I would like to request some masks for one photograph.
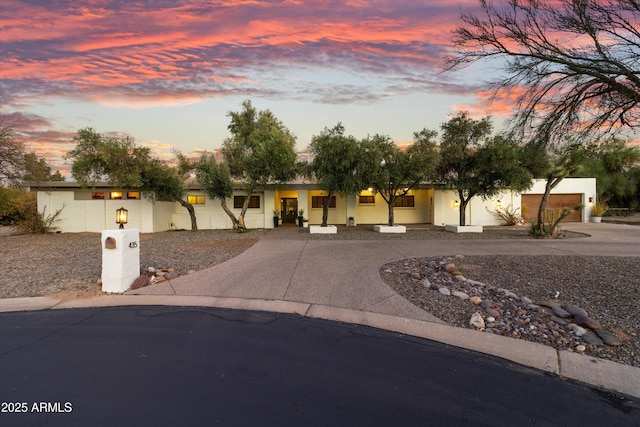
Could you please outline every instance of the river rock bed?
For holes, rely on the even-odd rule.
[[[380,273],[383,280],[401,295],[419,307],[454,326],[478,329],[486,332],[535,342],[563,350],[573,351],[630,365],[640,367],[640,258],[576,256],[458,256],[402,259],[382,266]]]

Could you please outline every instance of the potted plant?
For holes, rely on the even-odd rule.
[[[598,202],[592,207],[591,212],[591,222],[596,223],[600,223],[605,212],[607,211],[608,207],[604,204],[600,202]]]
[[[274,228],[277,228],[279,225],[279,213],[277,210],[273,210],[273,216]]]
[[[298,212],[298,225],[301,229],[303,227],[304,219],[303,215],[304,213],[304,209],[300,209]]]

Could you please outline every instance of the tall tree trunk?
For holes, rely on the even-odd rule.
[[[328,212],[331,201],[331,198],[333,194],[333,191],[329,190],[325,200],[323,204],[323,211],[322,222],[321,226],[325,227],[327,226],[328,216]]]
[[[388,202],[387,201],[388,207],[388,225],[390,226],[394,226],[394,208],[395,202],[397,198],[395,195],[390,195]]]
[[[226,202],[226,200],[223,196],[220,203],[223,209],[227,214],[232,221],[233,225],[233,229],[236,230],[238,225],[238,220],[235,216],[234,214],[229,208]]]
[[[548,176],[545,185],[545,191],[541,200],[538,210],[536,227],[539,232],[544,233],[544,211],[545,213],[547,203],[550,197],[550,192],[562,181],[563,177],[556,177]]]
[[[462,191],[458,191],[460,200],[459,213],[459,225],[461,226],[465,226],[466,224],[466,208],[468,203],[471,198],[471,197],[465,199],[464,195]]]
[[[249,206],[251,196],[256,186],[252,185],[246,190],[247,194],[245,197],[241,211],[239,216],[237,220],[237,224],[235,228],[238,231],[245,231],[246,229],[245,220],[244,222],[245,215]]]
[[[195,212],[193,205],[181,199],[178,199],[178,201],[188,212],[190,216],[191,224],[191,231],[197,231],[198,229],[197,224],[197,220]]]

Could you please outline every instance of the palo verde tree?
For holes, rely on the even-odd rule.
[[[490,119],[486,117],[479,120],[471,119],[466,112],[460,112],[441,125],[443,132],[440,147],[440,160],[437,167],[437,177],[446,187],[457,190],[459,200],[459,225],[466,225],[466,208],[470,200],[474,197],[488,198],[496,195],[505,190],[524,191],[531,186],[531,176],[524,163],[521,150],[515,142],[503,136],[491,136],[492,126]]]
[[[435,140],[437,132],[425,129],[419,132],[414,133],[414,143],[406,149],[400,149],[388,136],[376,135],[361,142],[361,175],[365,185],[371,188],[382,197],[388,206],[388,226],[394,226],[394,208],[398,199],[405,196],[422,182],[431,179],[434,175],[437,156],[436,144]]]
[[[137,189],[143,191],[148,198],[164,197],[179,203],[186,208],[190,215],[192,230],[197,230],[197,221],[193,207],[183,198],[186,194],[185,171],[172,168],[159,160],[152,158],[150,150],[145,147],[138,146],[130,136],[117,136],[99,134],[91,128],[79,129],[74,139],[77,144],[75,148],[69,151],[66,157],[72,160],[72,176],[82,187],[87,187],[99,182],[108,182],[116,188],[121,189]]]
[[[586,134],[605,129],[609,131],[627,127],[636,128],[640,125],[640,29],[640,2],[633,0],[561,0],[552,2],[542,0],[508,0],[492,2],[481,0],[482,13],[465,13],[461,16],[462,24],[455,30],[454,43],[457,49],[448,62],[452,70],[475,62],[495,59],[501,71],[493,83],[496,95],[519,93],[513,126],[524,135],[535,133],[546,135],[579,131]]]
[[[352,136],[346,136],[344,126],[340,123],[330,129],[326,128],[318,135],[313,135],[310,150],[313,157],[307,168],[307,175],[318,183],[321,189],[327,192],[323,205],[322,226],[326,228],[328,219],[328,211],[332,198],[336,194],[345,195],[355,195],[364,188],[364,183],[360,172],[361,168],[362,150],[359,142]]]
[[[234,230],[241,231],[246,229],[244,218],[249,205],[250,197],[254,192],[269,184],[289,181],[296,176],[295,136],[268,110],[258,111],[252,106],[251,101],[247,100],[242,103],[243,110],[239,112],[229,112],[228,115],[231,119],[228,129],[232,136],[225,139],[221,150],[232,177],[241,183],[246,194],[241,211],[234,225]]]

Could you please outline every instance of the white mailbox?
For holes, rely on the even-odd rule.
[[[101,241],[102,245],[102,291],[110,293],[121,293],[127,290],[131,285],[140,275],[140,250],[139,229],[114,229],[102,231],[102,237]]]

